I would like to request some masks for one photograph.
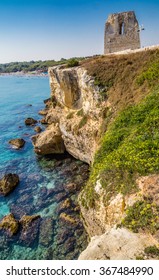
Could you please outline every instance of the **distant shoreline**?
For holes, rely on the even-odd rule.
[[[28,76],[32,77],[35,76],[44,77],[48,77],[48,72],[46,73],[39,73],[38,71],[30,72],[26,72],[20,71],[22,72],[8,72],[0,73],[0,76]]]

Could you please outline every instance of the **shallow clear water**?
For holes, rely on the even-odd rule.
[[[0,179],[6,173],[15,173],[19,175],[20,179],[20,183],[15,190],[5,197],[0,196],[0,219],[12,212],[18,221],[24,215],[32,215],[39,214],[41,218],[31,227],[31,235],[28,230],[27,234],[20,229],[17,235],[11,237],[4,231],[0,231],[0,259],[73,259],[77,258],[81,250],[86,246],[87,238],[82,225],[79,219],[79,210],[77,210],[77,196],[73,193],[69,194],[64,186],[73,182],[79,187],[86,180],[88,168],[87,165],[75,160],[67,155],[62,159],[55,159],[48,157],[39,158],[34,153],[31,140],[31,136],[35,134],[33,127],[25,126],[24,122],[27,117],[32,117],[39,121],[38,111],[44,107],[43,100],[49,97],[50,93],[49,82],[48,77],[28,76],[0,76]],[[14,150],[8,143],[9,140],[14,138],[23,138],[26,142],[25,146],[20,150]],[[72,225],[60,216],[65,214],[65,209],[67,213],[76,223]],[[63,206],[67,200],[69,207]],[[85,178],[82,176],[85,172]]]

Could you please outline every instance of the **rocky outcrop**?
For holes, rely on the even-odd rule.
[[[62,135],[58,125],[56,125],[52,124],[51,126],[47,128],[45,132],[32,137],[32,139],[34,146],[35,152],[40,155],[55,154],[59,154],[64,153],[65,149],[64,144],[62,137]]]
[[[9,145],[10,143],[14,148],[18,149],[22,148],[25,144],[25,140],[20,138],[16,138],[18,139],[13,139],[9,141]]]
[[[81,260],[128,260],[132,259],[133,260],[139,258],[137,257],[144,258],[144,249],[149,246],[154,246],[158,245],[158,244],[155,239],[153,239],[151,235],[145,234],[136,234],[126,229],[122,228],[123,229],[117,228],[112,228],[108,230],[103,235],[99,236],[94,236],[88,246],[86,250],[82,252],[79,258]]]
[[[94,78],[88,75],[86,70],[80,67],[66,68],[62,66],[57,66],[49,69],[52,105],[47,103],[47,108],[48,112],[42,122],[49,124],[48,129],[32,140],[35,148],[35,152],[43,154],[64,152],[65,149],[76,158],[88,163],[91,163],[98,146],[98,136],[102,120],[102,111],[108,104],[103,101],[98,86],[95,86],[94,82]],[[57,134],[60,142],[60,150],[58,143],[56,146],[57,140]],[[61,137],[63,140],[63,145],[61,142]],[[56,134],[55,131],[55,126],[56,128]],[[58,128],[58,134],[57,131],[57,126]],[[45,142],[45,148],[44,145],[44,140]]]
[[[0,181],[0,194],[4,195],[5,196],[10,193],[10,192],[14,190],[14,188],[18,185],[19,181],[19,179],[18,175],[9,173],[10,174],[6,174]]]

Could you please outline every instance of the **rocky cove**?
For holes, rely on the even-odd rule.
[[[49,82],[47,78],[39,77],[30,77],[24,76],[15,78],[11,76],[1,77],[1,81],[0,85],[4,84],[4,92],[6,96],[6,106],[9,99],[12,101],[8,117],[7,113],[8,109],[3,105],[1,109],[3,113],[1,119],[0,123],[2,134],[0,166],[0,259],[77,259],[81,251],[87,246],[88,238],[80,218],[80,210],[77,201],[77,196],[81,187],[88,180],[88,165],[80,161],[75,159],[66,152],[62,155],[49,155],[44,157],[38,156],[34,153],[31,138],[39,128],[44,132],[45,126],[40,123],[41,115],[37,113],[43,106],[42,102],[39,103],[41,96],[48,96],[49,92]],[[29,104],[24,103],[27,101],[21,99],[21,94],[25,94]],[[11,96],[13,87],[19,93]],[[6,91],[6,82],[10,85],[9,91]],[[13,96],[15,100],[11,100]],[[20,105],[19,101],[23,102]]]

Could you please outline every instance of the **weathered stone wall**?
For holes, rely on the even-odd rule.
[[[140,48],[140,35],[138,22],[136,18],[135,13],[132,11],[128,12],[126,12],[114,14],[110,15],[105,25],[105,35],[104,48],[104,52],[105,54],[112,53],[129,49],[136,49]]]

